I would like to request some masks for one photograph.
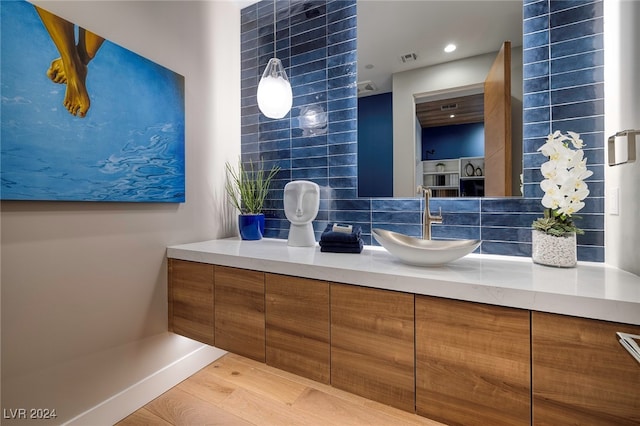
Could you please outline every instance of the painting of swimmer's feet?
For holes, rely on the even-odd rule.
[[[25,1],[1,1],[0,5],[1,53],[0,71],[2,77],[1,86],[0,195],[2,200],[136,202],[185,202],[185,126],[184,77],[108,40],[90,30]]]

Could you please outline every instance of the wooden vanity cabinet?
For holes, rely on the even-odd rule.
[[[261,362],[265,362],[265,308],[264,304],[265,296],[264,273],[255,271],[222,266],[216,266],[215,271],[215,346],[220,348]]]
[[[640,326],[624,324],[538,312],[532,312],[532,347],[533,425],[579,424],[586,425],[640,425],[640,365],[619,343],[616,331],[640,335]]]
[[[616,323],[335,283],[173,259],[168,259],[169,330],[174,332],[370,399],[452,425],[557,425],[561,424],[640,425],[640,365],[618,342],[617,331],[640,335],[640,326]]]
[[[319,382],[328,384],[330,380],[330,361],[329,282],[272,274],[266,274],[265,280],[266,336],[266,363],[270,365]]]
[[[416,319],[416,412],[422,416],[451,425],[529,425],[531,416],[530,385],[530,313],[526,310],[425,296],[416,295],[415,311]]]
[[[214,344],[214,265],[172,259],[168,259],[168,329],[173,332],[210,345]]]
[[[331,383],[334,387],[411,412],[415,411],[414,342],[414,295],[410,294],[378,289],[365,288],[352,285],[331,284]]]

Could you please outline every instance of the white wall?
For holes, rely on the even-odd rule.
[[[416,179],[415,162],[416,139],[414,130],[415,110],[415,99],[421,95],[438,93],[467,87],[472,88],[470,93],[459,92],[460,96],[472,93],[481,93],[483,84],[497,52],[494,52],[437,65],[393,74],[393,162],[394,177],[393,190],[393,197],[416,197],[414,183]],[[522,47],[513,47],[512,52],[512,81],[522,81]],[[522,84],[512,84],[512,96],[522,102]],[[521,132],[513,137],[523,137]]]
[[[640,38],[640,1],[608,0],[604,2],[605,42],[605,138],[621,130],[630,129],[640,130],[640,46],[638,42]],[[640,160],[634,163],[612,167],[607,166],[605,175],[607,204],[605,210],[606,262],[640,276]],[[619,190],[619,215],[612,215],[612,207],[613,194]],[[636,150],[640,154],[640,136],[636,136]]]
[[[39,5],[106,38],[185,76],[186,88],[186,204],[65,203],[3,202],[1,208],[1,268],[2,408],[56,408],[58,417],[54,423],[66,421],[146,378],[155,377],[159,371],[184,357],[198,353],[199,363],[208,362],[220,354],[200,344],[167,333],[167,289],[165,248],[169,245],[235,235],[235,219],[227,205],[223,186],[225,161],[235,162],[240,154],[240,8],[232,2],[132,1],[37,1]]]

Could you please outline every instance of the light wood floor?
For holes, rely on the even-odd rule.
[[[145,425],[291,425],[426,425],[435,426],[439,423],[303,378],[233,354],[227,354],[121,421],[116,426]]]

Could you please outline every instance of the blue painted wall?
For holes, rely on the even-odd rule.
[[[320,1],[312,2],[296,1],[278,1],[278,56],[283,62],[291,79],[294,92],[294,107],[289,117],[281,120],[269,120],[260,115],[254,98],[258,80],[273,50],[272,12],[273,2],[264,1],[242,9],[242,155],[244,159],[263,157],[267,163],[279,163],[283,169],[270,196],[266,233],[268,237],[287,238],[289,225],[282,210],[282,187],[291,179],[308,179],[318,182],[322,188],[321,210],[314,224],[317,239],[326,224],[335,221],[356,223],[362,226],[365,242],[371,243],[371,229],[377,227],[395,230],[412,235],[421,235],[422,199],[358,198],[357,186],[356,1]],[[523,6],[524,26],[523,52],[524,68],[524,198],[489,198],[435,199],[431,205],[434,210],[442,208],[445,224],[433,226],[433,238],[479,238],[483,240],[480,250],[485,253],[525,256],[531,255],[531,223],[542,213],[539,166],[546,158],[537,151],[550,132],[556,130],[580,132],[588,146],[586,152],[590,168],[595,173],[588,181],[591,192],[577,224],[585,230],[585,235],[578,236],[578,259],[604,262],[604,147],[603,0],[525,0]],[[329,118],[326,135],[304,136],[297,119],[303,106],[316,104],[326,108]]]
[[[392,93],[386,93],[377,95],[358,98],[358,188],[360,197],[391,197],[393,193],[393,126]]]
[[[422,128],[422,160],[432,160],[453,159],[463,157],[479,157],[484,156],[484,123],[470,123],[457,125]]]

